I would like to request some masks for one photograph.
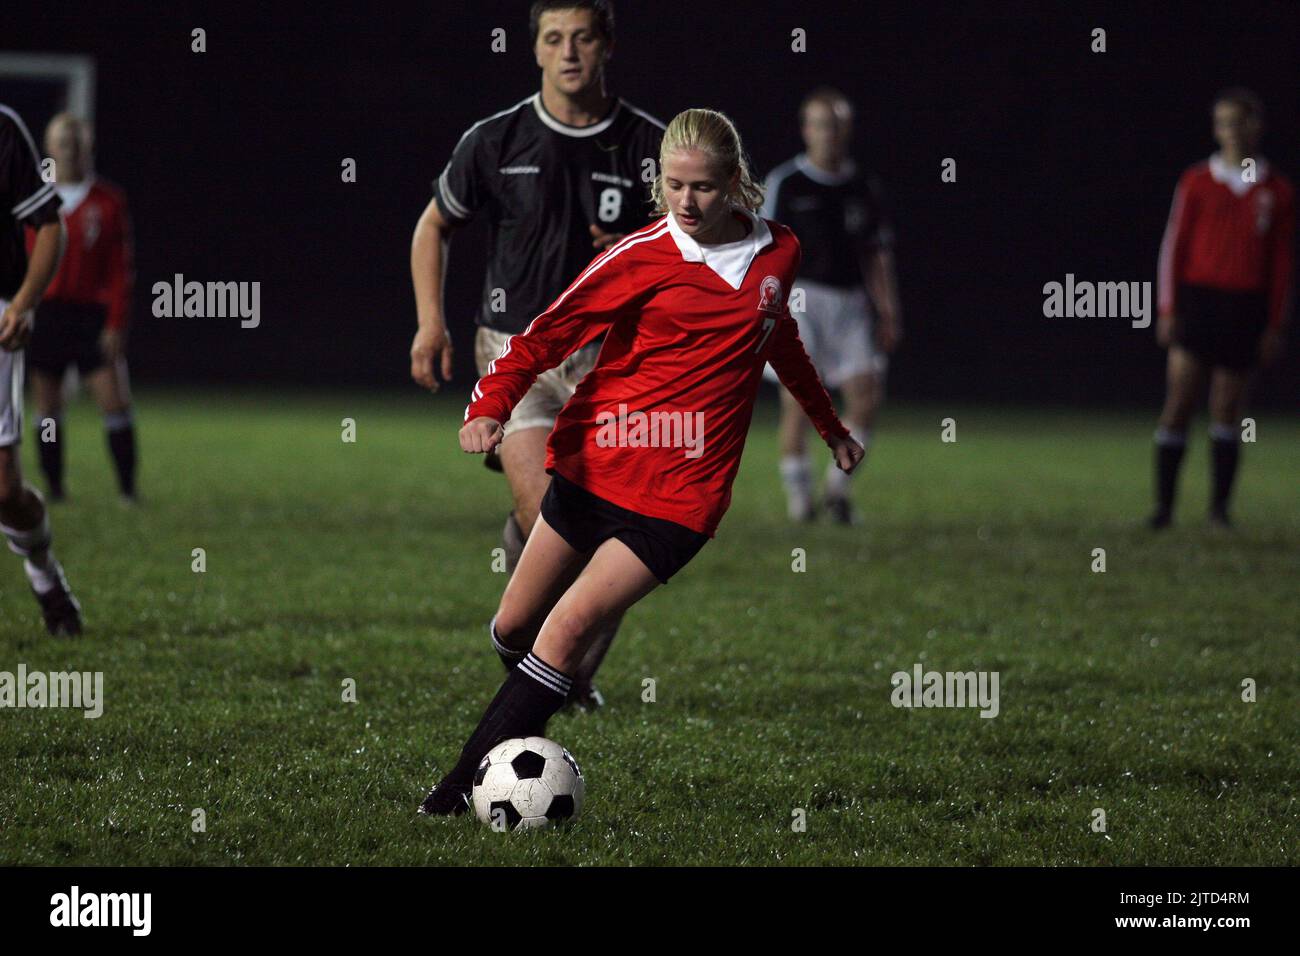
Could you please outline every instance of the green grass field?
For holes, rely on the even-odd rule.
[[[1233,533],[1206,527],[1207,439],[1199,422],[1184,473],[1179,526],[1157,538],[1140,525],[1149,503],[1152,414],[891,406],[855,494],[869,518],[864,528],[788,526],[775,470],[774,405],[762,407],[721,533],[681,575],[633,609],[598,681],[610,703],[599,715],[555,717],[548,733],[574,752],[589,781],[585,815],[568,829],[503,836],[466,818],[421,823],[412,814],[438,766],[447,766],[502,677],[485,632],[505,579],[489,569],[508,504],[505,482],[455,446],[462,404],[449,398],[207,393],[140,395],[143,507],[118,506],[96,414],[78,404],[68,418],[70,502],[53,510],[57,548],[86,611],[87,635],[74,641],[45,638],[16,558],[0,561],[0,671],[104,671],[105,714],[94,721],[73,710],[0,710],[0,863],[7,864],[1273,864],[1296,863],[1300,732],[1298,626],[1300,423],[1262,413],[1257,444],[1245,446]],[[889,675],[920,662],[927,669],[1000,673],[1000,716],[983,720],[974,709],[894,709]],[[956,418],[957,442],[940,442],[940,418]],[[356,419],[356,444],[340,441],[343,418]],[[806,549],[807,572],[792,572],[792,548]],[[1107,572],[1091,572],[1093,548],[1105,548]],[[1243,679],[1257,681],[1257,703],[1241,701]],[[206,549],[206,573],[192,572],[192,549]],[[356,680],[357,703],[341,701],[344,679]],[[1106,833],[1092,832],[1093,808],[1106,811]],[[656,680],[656,702],[642,702],[643,679]],[[193,809],[205,810],[206,832],[191,831]],[[792,830],[794,808],[806,810],[806,832]]]

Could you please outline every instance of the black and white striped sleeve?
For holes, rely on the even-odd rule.
[[[16,220],[35,227],[58,221],[61,202],[53,184],[43,180],[40,169],[40,158],[32,138],[18,114],[6,107],[0,106],[0,200],[5,208]]]

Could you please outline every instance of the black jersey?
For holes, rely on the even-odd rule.
[[[589,229],[591,223],[609,233],[630,233],[652,220],[649,197],[664,127],[660,122],[618,98],[606,118],[588,128],[565,125],[546,112],[537,93],[516,105],[474,124],[462,137],[433,187],[439,211],[450,223],[464,222],[483,210],[490,221],[490,248],[482,301],[477,318],[478,325],[514,334],[547,308],[597,254]]]
[[[58,221],[61,202],[53,184],[43,181],[40,170],[40,158],[32,138],[21,118],[12,109],[0,104],[0,298],[10,300],[21,286],[26,274],[27,260],[23,231],[23,223],[36,227]]]
[[[763,216],[789,226],[799,239],[803,254],[799,277],[839,287],[860,287],[863,280],[860,253],[863,248],[892,248],[894,237],[892,224],[881,185],[876,177],[857,169],[850,159],[844,162],[839,173],[830,174],[812,165],[803,153],[772,170],[767,180]]]

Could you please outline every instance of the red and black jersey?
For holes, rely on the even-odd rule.
[[[1177,312],[1177,289],[1180,284],[1196,285],[1221,291],[1259,293],[1266,297],[1269,325],[1280,326],[1289,309],[1294,266],[1295,209],[1293,185],[1261,159],[1256,165],[1256,182],[1243,181],[1242,170],[1230,168],[1218,154],[1189,168],[1179,180],[1160,252],[1159,269],[1159,311],[1163,316]]]
[[[0,299],[10,300],[21,286],[27,272],[27,255],[23,232],[24,224],[36,228],[59,221],[60,201],[53,184],[42,179],[39,156],[34,141],[19,115],[0,103]]]
[[[56,187],[63,204],[67,236],[67,246],[58,270],[46,292],[43,300],[81,305],[93,304],[105,307],[105,328],[122,330],[128,323],[134,273],[131,229],[125,195],[117,186],[97,176],[83,182]]]
[[[511,337],[475,387],[465,420],[485,416],[503,423],[539,374],[605,333],[599,358],[559,415],[548,440],[546,468],[616,505],[712,536],[728,507],[765,362],[771,364],[825,439],[848,436],[801,343],[786,300],[800,265],[799,243],[788,227],[736,210],[750,230],[744,240],[704,246],[683,232],[670,215],[626,237],[595,259],[563,293],[521,333]]]

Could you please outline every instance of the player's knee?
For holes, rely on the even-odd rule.
[[[526,651],[530,649],[535,641],[537,628],[529,621],[513,614],[510,608],[503,604],[493,619],[494,635],[496,640],[511,650]]]
[[[547,622],[548,629],[553,629],[556,637],[564,645],[571,648],[581,647],[589,635],[593,634],[599,618],[592,612],[579,608],[570,608],[553,615]]]

